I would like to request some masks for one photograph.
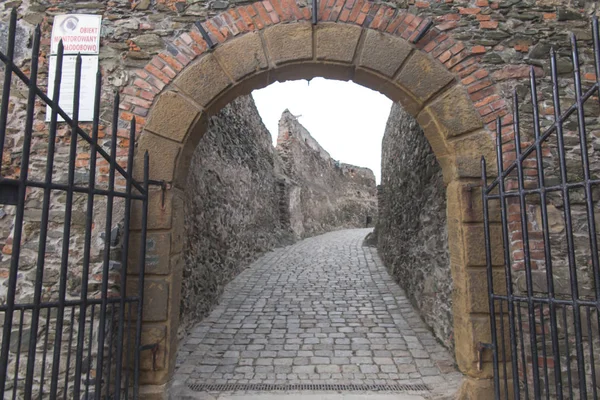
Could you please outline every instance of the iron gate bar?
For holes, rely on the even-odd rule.
[[[73,200],[73,191],[69,189],[66,193],[65,218],[64,216],[60,277],[59,290],[59,304],[57,310],[56,334],[54,344],[54,348],[50,397],[52,400],[56,397],[58,389],[58,379],[60,371],[60,365],[64,317],[66,291],[68,268],[71,223]],[[82,61],[80,53],[76,58],[74,85],[73,108],[73,117],[71,123],[71,133],[69,154],[68,177],[68,184],[70,189],[74,185],[75,171],[75,159],[77,155],[77,131],[79,112],[79,107],[81,76],[81,65]]]
[[[109,191],[104,189],[94,188],[93,190],[89,188],[78,186],[74,186],[70,189],[67,184],[51,183],[45,183],[28,180],[24,182],[26,186],[38,188],[65,191],[71,190],[76,193],[100,195],[108,195]],[[10,187],[18,188],[20,184],[19,180],[7,178],[0,179],[0,189],[4,190],[5,188]],[[126,198],[127,196],[125,192],[121,192],[114,190],[111,194],[115,197],[122,198]],[[143,195],[132,194],[131,197],[135,200],[143,200]]]
[[[25,398],[28,399],[32,397],[33,383],[33,376],[35,365],[35,359],[37,340],[37,334],[39,319],[43,279],[43,272],[45,264],[45,257],[38,257],[36,265],[36,273],[34,295],[34,306],[32,310],[32,322],[28,353],[28,359],[25,389]],[[57,126],[57,114],[54,108],[52,108],[48,142],[48,153],[46,163],[46,167],[45,182],[51,183],[53,178],[53,173],[55,145]],[[46,254],[46,242],[48,234],[48,226],[51,190],[45,187],[44,193],[38,250],[38,254]],[[58,46],[58,56],[55,71],[55,77],[53,94],[53,98],[58,105],[60,94],[60,87],[62,75],[62,67],[64,46],[61,40]],[[23,308],[21,312],[25,312]]]
[[[519,192],[519,200],[523,243],[524,257],[526,276],[526,283],[529,326],[535,328],[535,312],[534,305],[532,301],[533,295],[533,287],[531,269],[531,263],[529,242],[528,225],[526,210],[526,203],[525,194],[521,189],[525,188],[522,163],[517,163],[517,169]],[[518,108],[518,96],[515,89],[514,94],[513,112],[514,135],[516,155],[518,160],[521,155],[521,145],[520,128]],[[537,339],[535,334],[530,335],[532,357],[534,382],[539,382],[539,376],[537,346]],[[534,384],[534,399],[540,399],[539,386]],[[527,380],[525,380],[526,384],[526,394],[528,393],[527,386]],[[521,322],[520,310],[519,306],[519,319]],[[524,339],[521,332],[521,341]],[[525,362],[523,364],[525,368]]]
[[[16,31],[17,13],[15,8],[13,8],[10,13],[10,17],[8,34],[7,53],[6,58],[9,62],[4,61],[5,65],[3,89],[2,99],[9,99],[10,94],[13,66],[14,50],[16,38]],[[8,113],[8,107],[9,105],[7,101],[3,101],[0,105],[0,155],[4,154],[4,146]],[[0,393],[4,393],[1,389]]]
[[[490,319],[492,338],[492,350],[494,379],[494,385],[495,395],[498,400],[500,397],[500,392],[498,364],[498,354],[494,344],[497,343],[497,337],[495,314],[495,305],[493,296],[489,296],[489,305],[491,317]],[[490,269],[492,264],[491,247],[491,243],[489,229],[484,229],[485,250],[486,258],[486,264]],[[488,203],[485,198],[485,193],[482,200],[484,224],[487,228],[489,224],[489,214]],[[482,189],[487,185],[487,179],[486,162],[484,157],[481,158],[482,180]],[[487,279],[488,287],[493,288],[493,273],[487,273]],[[497,126],[500,126],[499,121],[497,121]],[[505,357],[502,361],[506,361]]]
[[[111,158],[110,162],[108,183],[109,191],[107,198],[105,229],[105,241],[103,255],[103,267],[101,295],[100,326],[98,334],[98,353],[96,363],[96,368],[97,372],[95,388],[95,399],[100,400],[102,388],[103,365],[104,359],[105,330],[107,306],[108,284],[109,275],[108,275],[110,256],[110,242],[114,197],[111,193],[114,189],[116,159]],[[117,92],[114,99],[112,124],[111,145],[111,154],[116,154],[117,142],[118,106],[120,102],[120,98]],[[110,363],[109,365],[109,373],[110,371]]]
[[[7,375],[8,359],[9,355],[11,331],[14,312],[17,278],[22,235],[25,203],[26,185],[20,184],[18,194],[18,203],[16,211],[13,239],[13,244],[9,275],[7,295],[7,308],[4,321],[2,346],[0,353],[0,393],[4,393]],[[29,87],[26,113],[27,117],[25,129],[23,136],[23,148],[21,161],[20,180],[25,182],[28,176],[30,149],[33,126],[33,113],[35,105],[35,91],[37,76],[40,36],[40,31],[39,26],[35,29],[31,67],[31,74],[32,78],[29,83]],[[5,132],[6,124],[6,120],[1,121],[2,127],[0,131]],[[13,25],[9,28],[14,30],[16,23],[16,17],[10,21]],[[3,99],[2,103],[8,103],[8,99]]]
[[[124,233],[121,269],[121,283],[120,290],[126,294],[127,280],[127,268],[128,264],[130,217],[131,209],[131,201],[127,197],[125,201]],[[133,170],[135,134],[136,127],[135,118],[132,118],[130,126],[128,157],[127,170],[129,173],[126,183],[126,193],[131,196]],[[123,338],[124,319],[125,305],[124,296],[121,296],[119,311],[119,315],[118,336],[117,343],[123,343]],[[119,388],[121,384],[122,350],[122,346],[117,346],[115,386]],[[120,400],[120,391],[117,390],[115,400]]]
[[[80,399],[81,371],[82,367],[85,333],[86,313],[88,304],[87,300],[89,276],[89,267],[91,248],[92,227],[94,202],[93,190],[95,189],[95,184],[97,153],[96,153],[98,141],[102,78],[98,69],[96,76],[92,134],[92,142],[90,148],[90,167],[88,185],[90,190],[87,197],[86,220],[83,263],[82,282],[82,290],[80,298],[79,321],[74,382],[74,399]]]
[[[540,129],[539,114],[539,106],[537,94],[537,85],[535,77],[534,67],[530,66],[530,91],[532,100],[534,132],[536,152],[536,160],[538,172],[538,181],[541,209],[542,225],[544,245],[544,256],[547,271],[546,278],[548,289],[548,295],[551,300],[555,298],[553,263],[552,264],[547,205],[547,190],[545,182],[545,174],[543,164]],[[561,371],[561,366],[560,357],[555,356],[560,354],[557,329],[555,325],[551,323],[550,328],[550,332],[552,344],[552,350],[555,357],[554,368],[556,391],[557,392],[558,400],[562,400],[563,393]],[[555,302],[549,300],[550,321],[556,321],[556,311]],[[544,329],[543,316],[543,304],[540,304],[541,310],[542,326]],[[547,365],[547,359],[544,353],[544,361],[546,367]],[[545,353],[545,337],[544,340],[544,346],[542,346]],[[546,383],[548,387],[548,379],[546,375]],[[550,396],[546,388],[547,396]]]
[[[515,315],[513,295],[513,287],[512,276],[510,272],[510,256],[508,246],[504,246],[504,264],[505,270],[509,320],[509,330],[511,346],[511,351],[512,371],[518,371],[516,330],[515,325]],[[498,182],[499,196],[501,204],[502,237],[504,243],[508,243],[508,237],[506,205],[504,180],[500,179]],[[500,118],[498,118],[496,123],[497,129],[496,136],[497,144],[496,148],[497,152],[497,159],[498,177],[502,176],[503,172],[502,137]],[[515,400],[520,400],[520,388],[517,380],[513,380],[513,390]],[[489,266],[491,270],[491,263]]]
[[[565,228],[567,235],[567,248],[572,300],[573,300],[573,314],[576,340],[577,365],[580,381],[580,389],[587,398],[587,391],[585,385],[585,372],[583,354],[583,347],[581,339],[581,325],[579,309],[576,302],[579,298],[578,278],[577,278],[575,254],[575,248],[573,238],[573,231],[572,218],[570,204],[570,192],[564,185],[562,192],[564,207]],[[551,51],[551,72],[553,87],[553,99],[555,119],[557,123],[557,135],[561,184],[567,183],[567,175],[565,153],[564,142],[563,121],[560,115],[560,99],[558,85],[558,77],[556,57],[556,53],[553,48]],[[576,52],[576,48],[572,51]],[[580,108],[577,104],[576,108]]]

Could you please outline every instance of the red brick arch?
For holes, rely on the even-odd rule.
[[[151,192],[148,234],[157,244],[160,262],[148,270],[144,316],[144,342],[160,341],[160,349],[155,370],[150,359],[145,359],[143,379],[149,393],[162,391],[174,369],[180,296],[183,231],[182,199],[190,158],[206,127],[207,118],[236,97],[276,81],[320,77],[352,81],[381,92],[402,106],[417,118],[441,165],[447,185],[447,212],[452,274],[454,282],[453,306],[457,364],[466,377],[462,398],[481,398],[490,388],[491,366],[488,360],[478,369],[477,343],[490,341],[480,194],[472,188],[479,178],[479,160],[483,153],[490,163],[495,159],[493,141],[496,117],[508,115],[508,110],[485,69],[478,64],[478,56],[463,44],[435,27],[428,29],[429,21],[395,8],[360,0],[321,1],[318,25],[310,24],[311,8],[300,6],[291,0],[266,0],[230,9],[202,23],[216,45],[211,50],[196,28],[179,36],[141,70],[126,89],[120,105],[122,121],[128,121],[135,117],[139,128],[135,163],[139,168],[145,150],[151,155],[150,179],[167,181],[169,188],[164,195],[158,190]],[[493,253],[493,263],[502,265],[502,248],[496,244]],[[510,124],[509,116],[502,121]]]

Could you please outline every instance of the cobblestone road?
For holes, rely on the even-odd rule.
[[[255,384],[260,383],[283,384],[373,384],[378,385],[425,384],[435,392],[452,393],[460,384],[462,376],[455,368],[450,353],[437,343],[413,309],[401,288],[390,278],[374,248],[362,246],[363,239],[371,229],[353,229],[333,232],[307,239],[293,245],[270,252],[255,262],[228,285],[220,303],[210,315],[193,329],[180,345],[174,382],[190,384]]]

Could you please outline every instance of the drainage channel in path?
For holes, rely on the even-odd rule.
[[[180,345],[175,374],[171,383],[170,395],[172,399],[309,399],[360,399],[385,400],[393,398],[410,400],[451,398],[462,382],[462,375],[455,367],[451,354],[437,342],[411,305],[404,292],[388,274],[374,248],[363,246],[363,239],[371,229],[354,229],[332,232],[303,240],[295,244],[269,252],[251,265],[227,285],[220,303],[209,316],[193,328]]]

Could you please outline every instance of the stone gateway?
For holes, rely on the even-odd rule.
[[[161,0],[74,2],[19,0],[4,3],[0,35],[4,47],[10,8],[17,7],[19,20],[15,65],[29,69],[28,36],[39,23],[42,34],[39,85],[45,85],[52,22],[56,14],[79,13],[102,14],[100,61],[103,87],[98,132],[102,148],[110,148],[110,140],[115,137],[118,160],[125,163],[128,146],[135,141],[135,177],[142,177],[145,152],[150,156],[150,178],[161,185],[151,187],[148,214],[148,254],[143,323],[143,344],[153,350],[142,352],[142,395],[144,399],[162,398],[175,367],[180,321],[184,265],[186,190],[195,173],[191,167],[196,149],[211,126],[211,118],[237,98],[277,81],[321,77],[355,82],[387,95],[417,121],[440,167],[430,176],[441,199],[441,179],[445,188],[447,245],[450,275],[452,279],[451,313],[441,308],[441,298],[432,298],[433,308],[452,318],[455,361],[465,377],[460,393],[462,399],[492,398],[492,362],[479,343],[490,343],[490,317],[486,293],[486,257],[480,183],[480,157],[484,154],[489,165],[496,165],[494,142],[497,127],[506,149],[504,162],[514,158],[511,89],[526,99],[519,107],[525,120],[532,119],[531,102],[524,84],[531,69],[540,80],[540,114],[548,117],[554,113],[546,52],[553,46],[557,52],[558,84],[567,97],[576,96],[565,88],[573,72],[566,32],[578,32],[582,47],[582,78],[585,83],[596,83],[589,25],[590,16],[596,13],[594,2],[566,0],[474,1],[398,1],[393,4],[360,0],[318,1],[317,22],[312,24],[312,6],[305,1],[267,0],[252,3]],[[27,100],[27,87],[15,82],[8,110],[2,169],[4,179],[18,177]],[[61,242],[66,204],[64,196],[53,194],[48,235],[49,270],[44,277],[49,299],[59,291]],[[35,261],[34,251],[43,191],[33,190],[25,199],[30,212],[23,221],[22,254],[23,275],[31,275]],[[84,258],[83,245],[86,224],[85,201],[75,195],[71,231],[74,250],[68,270],[70,295],[78,296],[78,278],[75,267]],[[48,139],[45,108],[36,103],[32,117],[31,178],[42,177]],[[92,231],[91,269],[98,277],[105,243],[118,253],[124,227],[115,222],[114,232]],[[14,245],[14,208],[7,207],[0,217],[3,256],[0,277],[6,279]],[[501,268],[504,261],[500,224],[491,224],[490,264]],[[140,242],[142,211],[137,205],[131,211],[131,257],[135,259]],[[290,229],[297,237],[317,231],[313,216],[302,212],[302,218],[290,219]],[[57,152],[55,184],[66,184],[68,159],[65,145]],[[78,183],[88,181],[90,160],[83,151],[76,159],[73,179]],[[532,261],[544,268],[542,234],[531,235]],[[113,126],[109,120],[113,92],[120,93],[118,121]],[[30,302],[33,290],[31,279],[18,287],[19,301]],[[95,203],[93,226],[101,226],[106,202]],[[70,144],[69,126],[59,125],[56,142]],[[109,162],[98,162],[98,182],[106,184]],[[597,109],[589,107],[589,128],[597,130]],[[123,202],[115,201],[115,221],[120,221],[125,213]],[[508,256],[516,263],[524,262],[524,252],[517,250]],[[134,137],[129,140],[128,125],[134,119],[138,125]],[[511,227],[510,239],[519,244],[519,227]],[[577,151],[569,152],[570,164],[578,164]],[[569,139],[576,138],[576,127],[567,126]],[[437,329],[438,337],[450,336],[450,330]],[[138,277],[136,268],[128,270],[133,283]],[[549,213],[560,216],[559,201]],[[113,273],[118,267],[119,253],[111,264]],[[528,212],[535,217],[540,209],[534,205]],[[124,188],[126,180],[117,178],[117,187]],[[422,289],[411,294],[417,303]],[[548,150],[548,158],[556,160],[556,152]],[[446,280],[442,292],[447,293],[451,285]],[[110,134],[111,126],[118,128],[116,137]],[[560,222],[552,233],[561,233]],[[299,198],[291,189],[289,198]],[[447,278],[448,270],[437,270]],[[99,280],[92,283],[98,292]]]

